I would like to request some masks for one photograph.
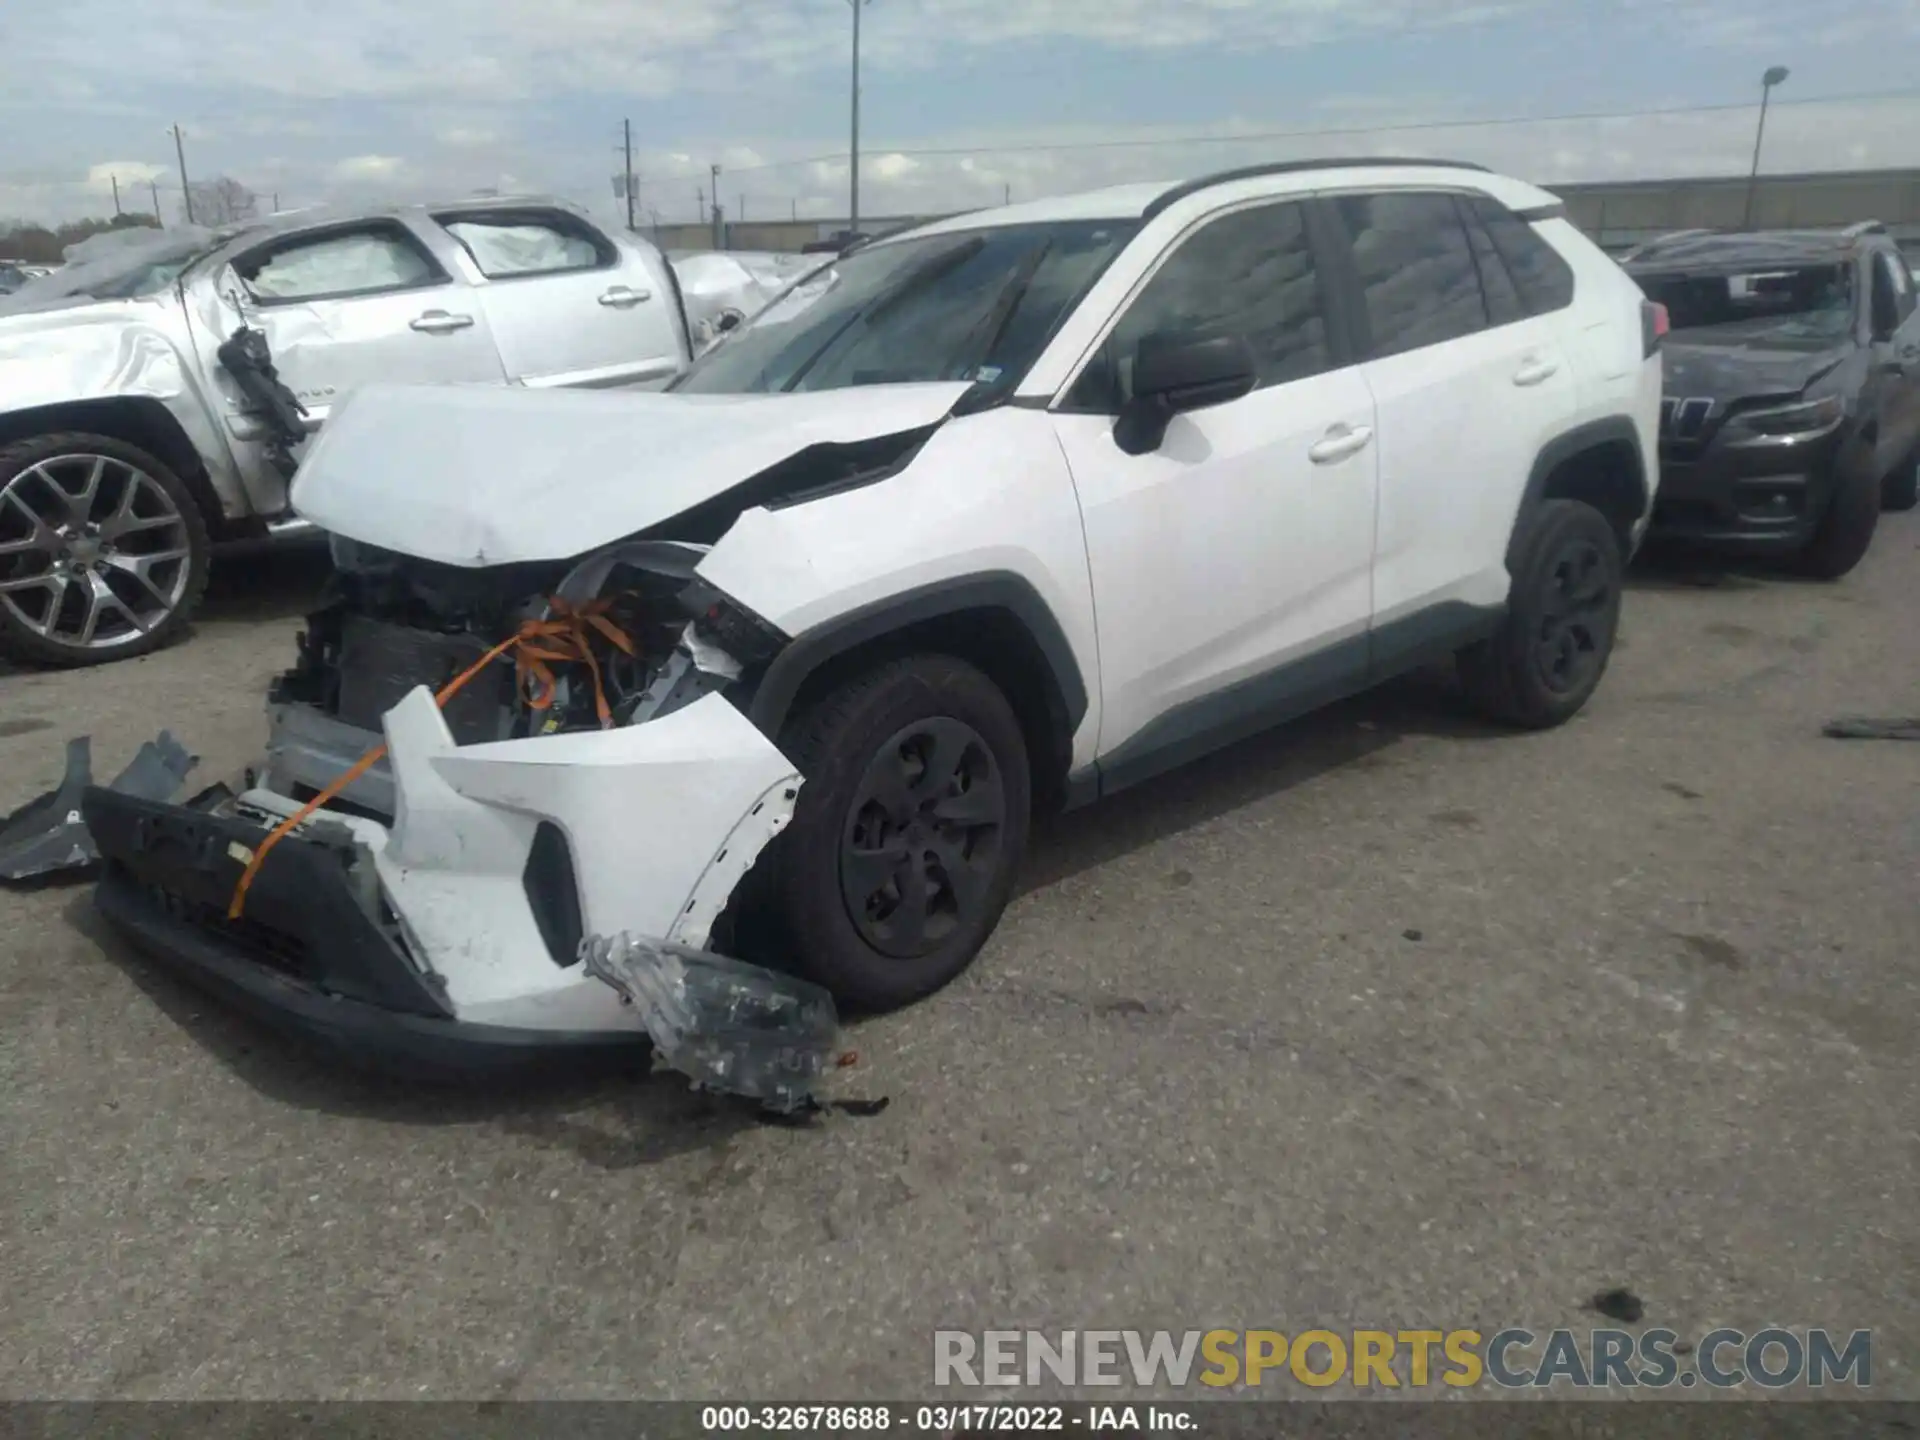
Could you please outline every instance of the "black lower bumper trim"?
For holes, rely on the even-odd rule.
[[[117,866],[105,873],[95,892],[96,909],[138,949],[194,984],[269,1025],[295,1035],[359,1069],[427,1080],[454,1081],[476,1075],[548,1068],[558,1060],[596,1053],[644,1058],[651,1043],[645,1033],[548,1031],[464,1023],[450,1018],[410,1014],[327,993],[255,962],[235,947],[166,912],[132,876]]]
[[[1648,534],[1654,538],[1760,552],[1790,552],[1805,548],[1829,503],[1837,445],[1831,437],[1793,448],[1709,446],[1698,453],[1662,454],[1660,485]]]

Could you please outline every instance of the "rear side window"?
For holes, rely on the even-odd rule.
[[[612,246],[583,223],[566,216],[534,212],[503,212],[436,215],[438,222],[462,244],[483,274],[492,280],[593,270],[613,265],[618,257]]]
[[[1484,226],[1465,201],[1459,202],[1466,224],[1469,241],[1485,297],[1490,325],[1501,326],[1525,318],[1527,312],[1511,275],[1495,248]]]
[[[1408,192],[1338,197],[1334,203],[1349,238],[1366,309],[1373,354],[1377,359],[1441,343],[1485,329],[1489,318],[1465,229],[1449,194]]]
[[[233,268],[255,300],[268,304],[370,296],[444,283],[447,277],[419,243],[401,226],[391,222],[372,222],[364,226],[283,240],[235,260]]]
[[[1490,197],[1482,196],[1470,200],[1471,209],[1483,224],[1508,269],[1530,314],[1539,315],[1568,307],[1573,301],[1574,279],[1572,269],[1561,255],[1534,231],[1531,225]]]

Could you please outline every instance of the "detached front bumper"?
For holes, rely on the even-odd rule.
[[[146,801],[95,788],[82,808],[106,866],[95,897],[100,912],[142,950],[256,1013],[377,1068],[441,1072],[515,1068],[556,1051],[647,1045],[643,1019],[581,962],[582,938],[628,932],[699,950],[738,881],[790,816],[800,781],[789,762],[723,697],[712,694],[662,718],[627,728],[458,747],[425,688],[413,692],[385,717],[396,815],[393,825],[323,810],[267,853],[237,921],[225,913],[244,866],[275,822],[299,809],[298,799],[254,789],[217,813]]]
[[[1652,537],[1747,550],[1785,552],[1803,549],[1826,510],[1840,438],[1838,428],[1805,440],[1731,441],[1722,436],[1698,450],[1662,441],[1660,483],[1650,531]]]

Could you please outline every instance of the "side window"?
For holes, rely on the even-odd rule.
[[[1334,203],[1349,237],[1364,298],[1374,357],[1385,357],[1452,340],[1487,328],[1488,313],[1467,237],[1450,194],[1409,192],[1339,197]]]
[[[439,215],[434,218],[463,245],[485,277],[497,279],[576,272],[610,267],[619,261],[614,246],[574,217],[549,212],[471,212]]]
[[[1510,273],[1494,247],[1482,223],[1464,201],[1458,201],[1467,230],[1470,246],[1484,294],[1489,324],[1499,326],[1516,322],[1526,317],[1526,310]]]
[[[1574,275],[1566,260],[1526,222],[1491,197],[1480,196],[1470,202],[1471,208],[1487,229],[1495,247],[1505,261],[1530,314],[1538,315],[1562,309],[1573,303]]]
[[[1332,363],[1324,305],[1301,203],[1287,202],[1234,212],[1211,222],[1185,240],[1151,277],[1067,397],[1069,409],[1112,413],[1130,395],[1131,361],[1140,340],[1149,334],[1172,333],[1198,338],[1237,333],[1250,343],[1259,366],[1259,389],[1323,373]]]
[[[392,222],[375,222],[361,227],[284,240],[235,260],[233,270],[255,300],[267,304],[368,296],[446,283],[449,277],[404,228]]]

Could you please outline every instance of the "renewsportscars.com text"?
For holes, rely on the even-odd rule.
[[[1736,1388],[1868,1388],[1872,1382],[1872,1332],[1773,1328],[1750,1332],[1721,1328],[1691,1338],[1668,1329],[1502,1330],[1488,1334],[1468,1329],[1252,1331],[936,1331],[933,1346],[933,1382],[940,1387],[1006,1388],[1038,1385],[1247,1388],[1298,1385],[1320,1390],[1343,1385],[1362,1390],[1493,1385],[1501,1389]]]

